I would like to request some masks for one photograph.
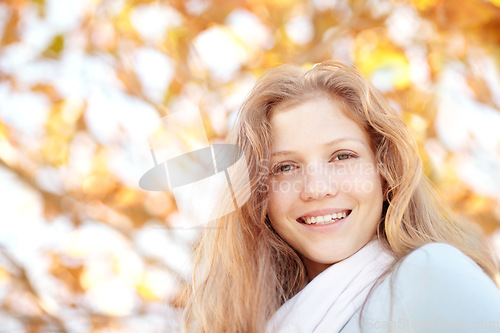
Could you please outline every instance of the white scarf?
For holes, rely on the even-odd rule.
[[[361,307],[371,288],[377,279],[394,259],[380,245],[377,240],[372,240],[360,250],[348,258],[331,266],[317,276],[297,294],[282,305],[269,321],[267,328],[267,333],[284,332],[289,333],[294,332],[298,333],[323,332],[339,332],[355,312]]]

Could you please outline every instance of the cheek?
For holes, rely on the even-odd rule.
[[[353,195],[364,201],[367,200],[372,201],[375,203],[382,202],[382,181],[380,176],[372,166],[369,164],[364,167],[357,168],[355,172],[346,173],[344,176],[339,179],[339,188],[341,192]]]
[[[373,219],[378,221],[382,213],[383,201],[382,185],[380,176],[373,176],[359,177],[356,192],[360,202],[363,206],[366,211],[366,213],[373,217]]]
[[[283,223],[284,210],[279,200],[273,200],[273,197],[271,197],[268,203],[267,215],[268,215],[271,225],[278,234],[281,234],[281,226]]]
[[[354,201],[356,206],[357,218],[354,224],[354,229],[359,237],[365,237],[376,232],[376,227],[380,221],[382,215],[383,205],[383,199],[381,178],[378,174],[364,173],[356,173],[344,178],[344,195]]]
[[[268,213],[272,224],[278,223],[290,212],[290,208],[293,207],[293,202],[295,201],[298,194],[288,182],[277,182],[279,181],[270,183],[269,195],[268,208]]]

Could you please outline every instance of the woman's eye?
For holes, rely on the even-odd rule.
[[[279,165],[274,168],[272,173],[275,174],[280,174],[289,172],[293,170],[294,168],[294,166],[290,164],[281,164],[283,165]]]
[[[356,155],[352,153],[349,153],[345,152],[347,153],[343,153],[337,154],[334,159],[335,160],[339,161],[343,160],[346,160],[351,158],[356,157]]]

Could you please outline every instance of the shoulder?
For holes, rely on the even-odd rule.
[[[433,325],[437,332],[455,331],[453,325],[472,330],[476,324],[496,322],[495,326],[490,328],[496,332],[500,331],[500,291],[491,278],[469,257],[456,248],[448,244],[440,243],[431,243],[416,249],[407,256],[389,277],[389,287],[393,288],[392,311],[398,318],[400,322],[417,327],[424,325]]]
[[[434,266],[453,267],[452,263],[458,263],[462,265],[478,267],[473,260],[464,254],[454,246],[444,243],[430,243],[416,249],[409,254],[407,256],[403,261],[404,264]]]
[[[433,289],[440,288],[441,292],[452,292],[460,290],[462,293],[466,293],[463,288],[476,293],[484,289],[494,291],[500,295],[500,291],[490,277],[486,275],[482,269],[469,257],[456,248],[448,244],[440,243],[430,243],[419,248],[410,253],[400,264],[393,273],[391,278],[401,287],[405,287],[408,284],[418,286],[422,289]]]
[[[400,308],[394,311],[399,312],[399,316],[418,324],[429,324],[432,319],[434,326],[442,325],[435,331],[452,331],[453,324],[471,331],[478,325],[491,325],[486,327],[496,332],[500,331],[500,291],[491,278],[469,257],[453,246],[441,243],[431,243],[415,250],[407,256],[393,273],[394,289],[395,295],[394,304]],[[482,331],[491,332],[486,329]]]
[[[391,273],[374,291],[367,301],[361,320],[366,332],[388,332],[390,327],[390,332],[452,332],[463,331],[500,332],[500,291],[495,284],[472,259],[453,246],[441,243],[431,243],[418,248],[405,257],[397,267]],[[357,317],[353,317],[354,322],[350,323],[343,332],[357,332],[357,330],[349,330],[359,318],[359,312]]]
[[[448,244],[442,243],[429,243],[413,251],[404,258],[400,265],[395,271],[394,275],[413,279],[415,275],[407,273],[416,273],[435,276],[447,277],[451,276],[455,277],[463,275],[472,275],[480,279],[488,279],[492,284],[491,280],[473,260],[456,248]]]

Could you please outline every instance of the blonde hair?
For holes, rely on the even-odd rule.
[[[422,165],[416,145],[408,128],[401,118],[359,72],[342,64],[334,62],[324,62],[308,70],[298,67],[286,65],[269,71],[261,77],[240,109],[239,117],[228,139],[241,147],[246,157],[251,189],[250,199],[236,211],[212,222],[203,235],[196,253],[195,277],[185,311],[184,330],[190,332],[265,332],[266,323],[279,306],[294,295],[302,288],[306,278],[306,271],[297,253],[273,230],[267,217],[267,197],[266,188],[272,142],[271,127],[269,121],[276,107],[301,102],[308,98],[327,96],[341,102],[347,115],[360,124],[369,134],[384,185],[384,211],[377,233],[381,243],[394,254],[397,263],[413,250],[425,244],[433,242],[444,242],[454,246],[473,259],[492,278],[495,273],[494,263],[481,238],[467,225],[452,217],[439,203],[429,181],[422,172]]]

